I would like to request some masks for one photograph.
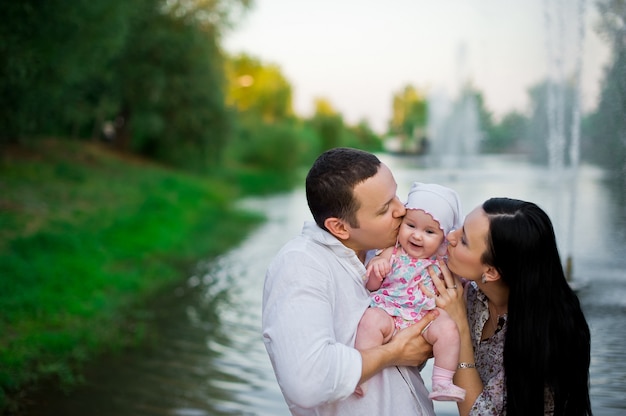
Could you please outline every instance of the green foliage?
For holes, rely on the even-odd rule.
[[[227,147],[224,154],[224,167],[228,172],[228,178],[238,184],[245,193],[263,194],[278,190],[285,190],[290,188],[301,179],[296,175],[300,167],[309,165],[319,153],[320,146],[318,137],[308,124],[291,119],[286,119],[272,123],[264,122],[259,117],[249,116],[240,118],[236,136]]]
[[[490,129],[486,131],[486,136],[482,146],[483,151],[487,153],[527,153],[531,151],[525,139],[529,121],[523,114],[514,111],[505,115],[499,123],[493,123]]]
[[[134,40],[127,43],[119,58],[119,93],[124,107],[122,111],[126,125],[119,133],[120,145],[168,164],[202,172],[209,166],[217,163],[229,132],[229,120],[222,91],[223,79],[221,55],[214,34],[206,32],[184,20],[162,13],[149,1],[135,19],[129,36]]]
[[[312,126],[314,127],[321,141],[321,150],[324,151],[335,147],[339,147],[343,145],[343,139],[342,141],[344,126],[342,115],[336,114],[321,114],[317,113],[311,121]]]
[[[427,121],[427,103],[425,95],[413,86],[408,85],[400,92],[393,94],[393,108],[392,119],[390,123],[390,133],[398,135],[405,135],[412,138],[415,129],[425,129]]]
[[[426,136],[428,105],[425,94],[420,91],[412,85],[406,85],[400,92],[394,93],[392,104],[392,118],[389,124],[389,134],[400,139],[402,148],[402,151],[422,152],[420,143]]]
[[[225,104],[222,54],[219,45],[221,32],[232,25],[233,13],[250,5],[250,0],[221,0],[209,2],[192,0],[77,0],[68,8],[66,2],[55,0],[44,2],[27,0],[18,2],[0,2],[0,10],[5,20],[0,30],[0,120],[4,128],[0,135],[0,142],[18,142],[26,137],[98,137],[104,121],[116,120],[115,142],[119,148],[140,153],[170,164],[192,170],[201,171],[216,165],[231,131],[231,124]]]
[[[262,118],[265,122],[272,122],[293,117],[292,100],[292,88],[278,66],[264,64],[258,59],[245,54],[241,54],[227,59],[226,71],[228,79],[228,89],[227,98],[229,105],[236,107],[241,113],[251,113]]]
[[[575,88],[569,84],[558,84],[548,81],[544,81],[530,88],[529,91],[531,106],[531,112],[527,132],[528,142],[532,151],[531,156],[532,160],[538,163],[548,163],[549,153],[550,134],[548,114],[548,110],[549,94],[562,94],[564,106],[563,109],[563,136],[565,139],[564,147],[568,149],[571,139],[573,106],[574,100]],[[567,163],[567,153],[565,160]]]
[[[212,30],[216,29],[221,32],[232,28],[235,24],[235,17],[240,15],[253,5],[253,0],[165,0],[162,4],[162,9],[168,14],[185,21],[203,28]]]
[[[126,40],[127,26],[125,17],[130,11],[129,2],[118,0],[79,0],[72,2],[72,7],[67,7],[66,2],[55,0],[45,1],[26,0],[17,2],[0,2],[0,13],[4,17],[0,30],[0,118],[3,129],[0,135],[0,142],[15,141],[27,135],[54,134],[63,131],[69,136],[88,120],[93,121],[93,112],[102,102],[93,89],[95,84],[106,84],[109,74],[106,69],[108,62],[120,49]]]
[[[475,98],[476,105],[478,113],[479,127],[483,137],[480,146],[480,152],[484,151],[484,141],[488,136],[490,131],[494,128],[494,124],[492,112],[488,108],[484,98],[484,94],[472,86],[468,86],[467,90],[467,94],[469,94]]]
[[[622,0],[604,0],[596,2],[601,18],[598,30],[610,44],[612,53],[611,60],[606,68],[602,84],[599,104],[596,111],[589,118],[585,124],[588,140],[583,140],[582,145],[583,149],[582,153],[590,160],[607,168],[615,180],[623,186],[626,184],[626,120],[624,116],[626,112],[626,37],[623,32],[626,25],[626,3]]]
[[[37,143],[41,147],[12,149],[0,161],[0,284],[0,334],[0,409],[7,405],[7,401],[20,387],[51,376],[68,385],[76,382],[80,364],[106,349],[116,348],[136,341],[143,331],[129,320],[134,310],[159,289],[179,279],[198,260],[216,255],[240,240],[259,219],[251,214],[235,211],[230,204],[237,192],[232,185],[166,170],[142,161],[120,160],[98,146],[46,141]]]
[[[228,168],[229,174],[246,192],[263,193],[273,190],[290,188],[300,178],[296,175],[300,167],[309,166],[320,151],[330,144],[324,142],[330,134],[334,134],[333,145],[339,145],[343,140],[344,128],[342,118],[334,112],[331,117],[318,117],[311,121],[301,121],[293,116],[291,86],[276,65],[267,64],[256,58],[243,54],[228,59],[226,63],[226,72],[228,81],[227,100],[232,109],[235,125],[234,136],[224,152],[223,165]],[[330,133],[326,132],[324,123],[331,118],[335,122]]]
[[[320,151],[322,152],[329,149],[345,145],[344,140],[344,136],[345,128],[343,118],[339,112],[335,110],[331,103],[326,99],[318,97],[315,101],[315,112],[313,116],[309,121],[310,125],[314,128],[320,140],[321,147]]]
[[[293,171],[297,168],[299,161],[298,156],[300,152],[299,143],[297,140],[297,130],[291,125],[285,122],[274,124],[259,123],[253,131],[249,131],[243,134],[244,141],[240,153],[240,160],[244,165],[269,168],[274,171],[280,173],[288,173]]]
[[[287,175],[274,171],[242,167],[236,170],[230,171],[225,177],[230,183],[236,183],[239,189],[244,193],[248,195],[264,195],[284,191],[288,191],[293,188],[294,184],[303,182],[303,176],[297,171],[291,172]]]
[[[378,152],[383,150],[381,137],[372,130],[367,121],[362,121],[355,126],[346,126],[346,133],[347,137],[345,141],[345,146],[358,148],[372,152]]]

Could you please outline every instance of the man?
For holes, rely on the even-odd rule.
[[[307,175],[306,190],[308,204],[315,221],[305,223],[302,234],[286,244],[269,266],[266,276],[263,301],[263,338],[279,384],[292,414],[300,416],[317,415],[361,416],[366,415],[435,415],[417,367],[431,355],[432,349],[421,336],[421,332],[438,314],[433,311],[419,323],[397,333],[389,343],[364,351],[354,349],[356,331],[360,319],[369,304],[368,292],[364,285],[366,253],[370,250],[394,245],[405,208],[396,196],[397,185],[390,170],[375,155],[355,149],[337,148],[323,153],[316,161]],[[356,387],[368,379],[368,390],[363,398],[353,394]]]

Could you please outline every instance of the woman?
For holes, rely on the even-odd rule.
[[[589,329],[576,296],[566,281],[559,255],[552,225],[546,213],[533,203],[505,198],[492,198],[466,216],[463,228],[449,233],[448,268],[442,264],[443,279],[433,279],[439,292],[435,302],[450,314],[459,327],[461,339],[460,363],[454,379],[455,384],[466,390],[466,399],[458,404],[460,415],[591,415],[589,392],[590,336]]]

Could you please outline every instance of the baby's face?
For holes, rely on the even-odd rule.
[[[409,255],[414,258],[427,258],[434,255],[445,240],[445,236],[437,221],[433,217],[422,210],[416,209],[408,209],[401,225],[398,236],[398,240],[400,244]]]

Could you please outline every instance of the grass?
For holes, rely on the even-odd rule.
[[[198,260],[215,256],[240,241],[261,219],[258,215],[235,210],[230,202],[237,196],[236,189],[226,183],[182,173],[139,160],[120,156],[97,144],[43,139],[32,146],[4,149],[0,159],[0,336],[0,410],[14,407],[21,390],[26,386],[53,377],[69,387],[80,377],[80,364],[106,351],[123,347],[142,339],[142,328],[132,322],[132,311],[165,286],[181,279]]]

